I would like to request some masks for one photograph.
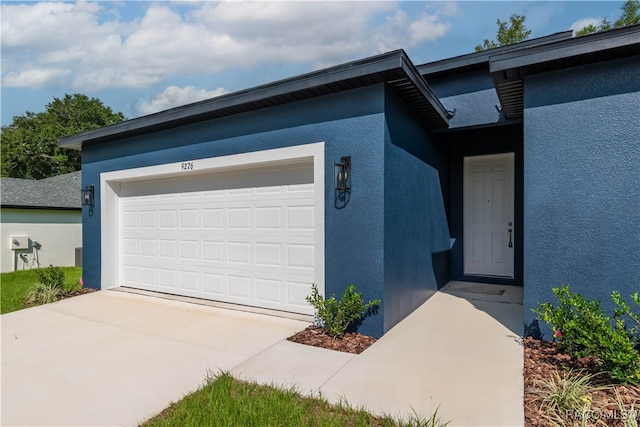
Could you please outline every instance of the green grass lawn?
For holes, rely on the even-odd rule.
[[[25,270],[8,273],[0,273],[0,314],[3,314],[23,309],[26,293],[39,281],[35,270]],[[79,287],[79,280],[82,275],[82,267],[61,267],[65,275],[65,290],[70,291]]]
[[[178,402],[172,404],[161,413],[143,423],[141,427],[181,426],[185,427],[216,426],[293,426],[297,427],[310,426],[318,427],[331,426],[339,427],[346,426],[402,426],[445,427],[446,423],[441,422],[435,413],[429,420],[411,420],[407,423],[401,423],[390,417],[376,417],[365,411],[353,408],[348,405],[332,405],[322,398],[316,397],[303,397],[293,388],[285,389],[236,380],[227,372],[209,378],[200,389],[186,396]]]

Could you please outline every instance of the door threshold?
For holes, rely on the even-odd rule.
[[[108,290],[135,294],[195,304],[224,309],[254,313],[267,315],[312,323],[315,320],[313,315],[294,313],[271,309],[262,308],[230,303],[216,301],[198,298],[158,292],[120,286],[108,289]]]
[[[459,281],[450,281],[438,291],[471,300],[523,305],[523,288],[519,286],[482,283]]]

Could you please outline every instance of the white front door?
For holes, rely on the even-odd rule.
[[[463,227],[464,275],[486,276],[514,278],[514,165],[515,153],[501,154],[465,157],[464,162],[464,222]]]

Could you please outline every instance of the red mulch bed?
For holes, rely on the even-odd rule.
[[[374,338],[356,333],[346,333],[342,339],[334,338],[325,333],[324,329],[319,327],[311,326],[288,338],[289,341],[328,349],[357,354],[361,353],[376,341]]]
[[[85,294],[91,293],[97,291],[97,289],[87,288],[83,288],[64,294],[62,298],[60,299],[65,299]]]
[[[573,359],[558,349],[555,343],[543,341],[528,337],[523,340],[524,346],[524,400],[525,426],[550,426],[549,422],[541,408],[541,401],[537,385],[539,381],[548,380],[556,370],[564,377],[571,368],[574,373],[597,374],[597,363],[593,358]],[[611,386],[607,389],[596,391],[591,394],[591,409],[588,414],[591,419],[587,426],[627,427],[624,423],[624,416],[636,416],[640,423],[640,386],[618,385],[607,375],[601,373],[594,378],[591,384],[596,387],[601,386]],[[375,342],[374,338],[354,333],[347,333],[343,339],[333,338],[326,334],[322,328],[311,326],[288,338],[289,341],[345,352],[359,354]],[[616,390],[621,397],[628,412],[624,414],[619,411],[616,395]]]
[[[554,343],[537,340],[529,337],[524,339],[524,384],[525,426],[546,426],[550,425],[540,407],[540,401],[536,386],[539,381],[548,380],[553,372],[558,372],[564,377],[571,368],[574,373],[581,371],[586,374],[597,374],[591,383],[594,387],[603,386],[612,386],[605,390],[596,391],[591,394],[591,408],[588,413],[590,420],[589,426],[603,426],[625,427],[623,417],[633,415],[640,421],[640,386],[625,385],[614,385],[614,381],[604,373],[598,374],[596,360],[592,358],[573,359],[559,350]],[[616,388],[624,403],[626,408],[629,412],[625,414],[621,413],[616,402]],[[630,409],[635,409],[635,414]]]

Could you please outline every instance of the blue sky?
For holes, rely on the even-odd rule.
[[[399,48],[405,49],[415,65],[468,53],[485,38],[495,39],[496,19],[507,20],[512,13],[524,15],[532,38],[581,27],[605,17],[612,21],[618,18],[623,1],[447,1],[425,2],[342,1],[338,2],[317,1],[253,2],[173,1],[23,2],[1,1],[1,123],[7,126],[15,115],[44,111],[46,104],[66,93],[81,93],[98,98],[107,105],[131,118],[329,66]]]

